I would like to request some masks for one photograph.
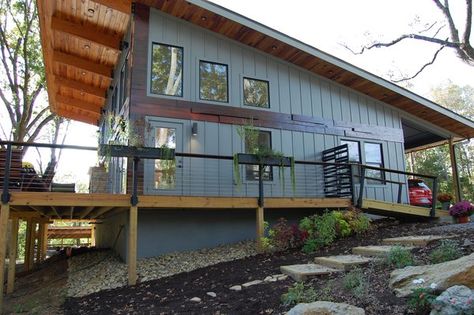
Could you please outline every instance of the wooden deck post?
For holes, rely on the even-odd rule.
[[[41,252],[41,261],[44,261],[47,257],[48,239],[48,229],[49,223],[41,223],[43,227],[42,235],[39,236],[42,238],[40,250]]]
[[[453,183],[454,195],[454,200],[457,201],[461,201],[462,198],[460,188],[459,177],[457,163],[455,148],[453,138],[449,138],[449,148],[451,164],[452,174]]]
[[[95,234],[95,224],[94,224],[92,225],[91,226],[91,232],[90,245],[91,247],[95,247],[96,243]]]
[[[27,240],[29,244],[28,260],[28,264],[27,265],[25,264],[26,269],[25,270],[29,271],[33,269],[35,255],[34,257],[35,249],[36,229],[36,222],[33,220],[31,220],[30,227],[29,239]]]
[[[2,201],[0,211],[1,209],[0,218],[0,313],[2,313],[3,303],[4,280],[5,272],[4,273],[5,268],[5,264],[7,245],[7,229],[10,212],[10,207],[8,203],[3,203]]]
[[[17,250],[18,245],[17,243],[18,239],[19,219],[14,217],[11,221],[12,222],[11,227],[11,233],[9,249],[9,262],[8,269],[7,290],[8,295],[13,292],[15,283],[16,268]]]
[[[128,265],[128,285],[135,285],[137,281],[137,224],[138,210],[137,206],[130,206],[129,222],[128,245],[128,255],[127,259]]]
[[[24,271],[29,271],[30,261],[31,253],[30,255],[31,249],[31,241],[32,227],[33,223],[31,218],[26,219],[26,226],[25,245],[24,264]]]
[[[37,242],[36,260],[37,263],[39,263],[43,260],[42,255],[43,241],[44,225],[43,223],[39,223],[39,226],[37,236],[38,241]]]
[[[259,206],[256,210],[256,228],[257,246],[257,250],[259,251],[263,251],[263,248],[262,239],[264,236],[264,208]]]

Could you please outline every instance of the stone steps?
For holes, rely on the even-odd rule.
[[[281,273],[288,275],[296,281],[303,281],[310,277],[330,274],[336,272],[341,272],[341,270],[326,267],[326,266],[315,264],[299,264],[295,265],[280,266]]]
[[[378,246],[364,246],[354,247],[352,250],[353,254],[363,256],[381,258],[385,257],[389,253],[391,249],[395,247],[397,245],[382,245]],[[411,250],[416,247],[412,246],[402,246],[405,248]]]
[[[360,256],[361,255],[336,255],[338,256],[316,257],[315,259],[315,263],[328,267],[345,271],[347,271],[356,267],[364,265],[369,263],[372,259],[372,258]]]
[[[424,235],[420,236],[409,236],[392,238],[388,238],[383,240],[382,243],[386,245],[395,245],[420,246],[426,246],[430,243],[439,240],[447,239],[455,237],[456,236],[446,235]]]
[[[394,246],[402,246],[410,250],[416,247],[425,246],[434,241],[451,238],[455,236],[437,235],[425,235],[421,236],[411,236],[383,239],[383,245],[361,246],[352,248],[353,255],[340,255],[321,257],[316,257],[314,260],[315,263],[290,265],[280,267],[280,271],[284,274],[288,275],[296,281],[303,281],[310,277],[329,274],[337,272],[344,272],[360,266],[366,265],[375,258],[380,258],[386,256]]]

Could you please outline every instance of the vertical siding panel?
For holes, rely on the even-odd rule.
[[[349,96],[347,91],[343,89],[340,89],[341,93],[341,104],[342,120],[348,122],[352,121],[351,120],[351,113]]]
[[[177,43],[178,39],[178,26],[177,22],[171,19],[167,18],[163,19],[163,28],[164,32],[163,35],[163,39],[166,43],[175,44]]]
[[[219,187],[218,183],[219,179],[219,164],[218,160],[212,159],[204,159],[205,163],[205,171],[204,175],[206,180],[204,185],[205,191],[205,196],[215,196],[219,194]],[[209,122],[205,122],[205,133],[206,137],[204,153],[208,154],[217,155],[219,154],[219,131],[218,124]]]
[[[283,195],[282,187],[281,183],[282,184],[279,179],[279,171],[278,167],[274,167],[273,170],[273,183],[269,185],[269,188],[268,188],[271,192],[271,196],[278,197],[284,196]],[[286,157],[282,150],[281,130],[279,129],[275,129],[277,130],[272,130],[272,149],[278,152],[282,152]]]
[[[191,63],[190,61],[191,72],[190,70],[192,80],[190,82],[191,87],[192,91],[191,96],[193,100],[198,101],[199,99],[199,60],[205,58],[204,49],[204,36],[203,32],[196,28],[192,28],[191,37],[191,47],[193,56],[191,56]]]
[[[240,137],[237,132],[237,126],[233,125],[231,126],[232,130],[232,154],[240,153],[244,153],[244,148],[242,139]],[[246,195],[246,191],[245,174],[243,166],[240,166],[240,171],[241,183],[240,188],[236,185],[234,186],[233,195],[236,196],[244,196]]]
[[[317,167],[312,165],[308,165],[303,167],[304,171],[305,187],[305,197],[316,197],[316,187]],[[314,161],[316,157],[315,152],[314,133],[303,133],[304,151],[304,160]]]
[[[293,137],[293,135],[291,131],[285,130],[281,130],[281,152],[282,152],[284,156],[295,156],[296,152],[294,148]],[[291,191],[291,182],[290,177],[288,172],[287,171],[288,176],[285,176],[285,196],[292,195],[288,192]],[[280,182],[280,187],[282,187],[281,183]],[[275,170],[278,172],[278,169]],[[278,176],[278,174],[275,175]],[[296,177],[298,176],[297,174]]]
[[[241,74],[244,68],[243,64],[242,51],[241,47],[236,45],[232,45],[232,48],[230,52],[230,67],[232,70],[230,71],[229,86],[231,98],[231,105],[234,105],[238,107],[242,106],[241,91],[242,91]]]
[[[289,81],[289,77],[288,66],[282,64],[278,64],[278,84],[280,103],[280,112],[289,114],[291,113]]]
[[[184,184],[190,186],[190,195],[202,196],[205,192],[204,188],[205,184],[205,160],[203,159],[191,158],[190,169],[190,176],[185,180]],[[189,137],[191,138],[190,145],[191,143],[191,152],[200,154],[205,153],[205,148],[208,136],[205,127],[207,123],[199,121],[197,122],[199,131],[198,135]],[[183,133],[187,134],[187,130],[183,130]],[[210,138],[209,141],[213,141]]]
[[[322,117],[323,115],[322,102],[321,94],[320,81],[315,77],[311,77],[310,81],[311,95],[312,112],[314,117]]]
[[[341,90],[339,86],[332,84],[330,86],[330,90],[332,109],[332,113],[333,119],[337,121],[341,121],[342,119],[341,104],[341,100],[340,96]]]
[[[216,37],[210,34],[206,33],[205,32],[204,39],[204,56],[208,61],[217,62],[222,62],[222,60],[218,60],[218,51],[217,47],[218,47],[217,43],[218,41]]]
[[[255,60],[253,52],[244,49],[242,50],[243,62],[243,71],[244,75],[254,77],[255,75]]]
[[[303,160],[305,156],[304,144],[303,139],[303,133],[294,131],[292,134],[293,148],[293,153],[296,160]],[[304,168],[301,164],[295,167],[296,181],[296,189],[295,194],[297,197],[301,197],[305,196],[305,177]],[[291,184],[291,180],[290,182],[288,177],[286,181],[290,184],[285,186],[290,188]]]
[[[377,120],[376,109],[373,100],[369,99],[367,99],[368,117],[370,126],[371,125],[377,125]]]
[[[233,175],[233,165],[231,161],[219,160],[219,196],[232,196],[232,191],[234,186]],[[218,124],[218,154],[228,156],[233,155],[232,144],[232,126],[227,124]]]
[[[326,81],[320,80],[321,93],[322,101],[322,117],[325,118],[329,119],[333,119],[332,108],[330,93],[330,89],[329,85]]]
[[[368,111],[367,103],[365,98],[361,96],[358,97],[359,101],[360,119],[361,123],[364,124],[369,124]]]
[[[298,71],[292,67],[290,67],[290,72],[289,70],[290,75],[289,82],[290,90],[291,112],[293,114],[302,114],[301,101],[300,80],[299,75],[299,71]]]
[[[349,95],[350,109],[351,121],[355,123],[361,123],[361,115],[359,105],[359,99],[357,94],[350,92]]]
[[[280,105],[279,89],[278,72],[278,68],[277,63],[270,59],[268,61],[268,75],[270,95],[270,107],[271,111],[277,112],[281,112]]]
[[[308,116],[313,116],[312,104],[311,93],[311,88],[309,75],[305,73],[301,72],[300,74],[301,94],[302,114]]]
[[[256,53],[255,56],[255,74],[257,78],[263,78],[263,79],[267,78],[267,61],[268,57],[263,56],[262,54]]]

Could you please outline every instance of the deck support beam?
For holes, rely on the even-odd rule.
[[[26,226],[25,245],[24,265],[24,271],[29,271],[30,269],[30,260],[31,254],[30,256],[31,248],[31,240],[32,228],[33,222],[31,218],[26,219]]]
[[[137,224],[138,210],[137,206],[130,206],[129,220],[128,243],[128,255],[127,259],[128,267],[128,285],[135,285],[137,281]]]
[[[257,247],[258,251],[263,251],[263,246],[262,239],[264,236],[264,208],[259,206],[256,210],[256,229]]]
[[[7,247],[7,230],[10,211],[10,207],[8,203],[3,203],[2,201],[0,211],[1,209],[0,218],[0,313],[2,313],[3,305],[4,278],[5,274],[4,271]]]
[[[8,267],[7,290],[7,294],[14,292],[15,281],[16,269],[17,249],[18,245],[17,243],[18,239],[19,219],[14,217],[11,221],[11,233],[9,249],[9,263]]]
[[[460,185],[458,168],[454,142],[452,138],[450,138],[448,143],[449,147],[450,156],[452,173],[453,182],[454,196],[455,201],[457,202],[461,201],[462,198],[460,189]]]
[[[41,236],[40,237],[42,238],[41,245],[41,261],[42,261],[46,260],[47,256],[48,240],[48,231],[49,223],[41,223],[43,226],[43,232]]]

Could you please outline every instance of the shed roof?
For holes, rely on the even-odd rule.
[[[353,89],[411,114],[446,130],[459,139],[474,137],[474,122],[410,91],[304,43],[241,15],[204,0],[140,0],[136,1],[234,40]],[[88,91],[79,89],[80,93],[74,93],[75,82],[89,85],[104,92],[110,83],[111,77],[106,75],[108,70],[114,67],[118,59],[119,51],[102,44],[96,45],[92,32],[85,32],[83,37],[91,43],[91,54],[81,54],[81,43],[78,43],[79,50],[69,49],[71,43],[78,40],[76,36],[63,27],[58,30],[54,23],[53,15],[63,17],[62,9],[65,2],[77,2],[72,0],[58,1],[37,0],[40,10],[40,21],[51,109],[61,115],[89,123],[97,123],[100,113],[100,108],[104,103],[104,97],[99,101],[94,99]],[[78,4],[78,10],[72,10],[72,21],[89,25],[91,30],[95,29],[108,36],[111,41],[115,37],[124,36],[129,19],[130,11],[130,0],[89,0]],[[87,19],[87,13],[90,6],[103,10],[103,18]],[[97,64],[101,70],[98,74],[98,69],[87,69],[74,61],[78,56],[83,61]],[[58,78],[66,77],[66,82]],[[101,54],[98,49],[105,53]]]

